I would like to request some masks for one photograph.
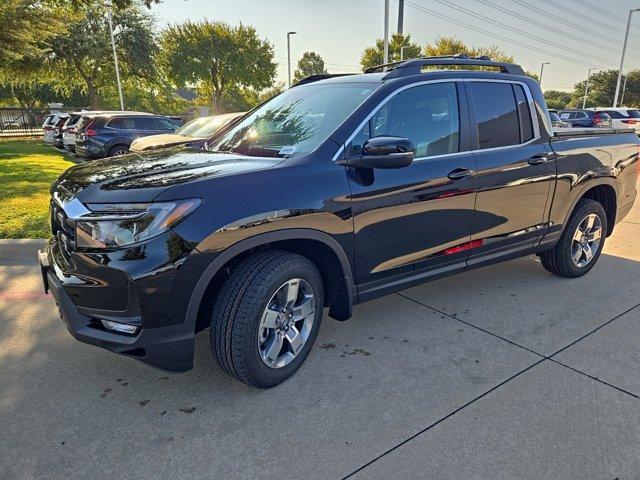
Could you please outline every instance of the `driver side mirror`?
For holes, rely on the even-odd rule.
[[[338,161],[337,163],[348,166],[359,168],[393,169],[406,167],[412,163],[414,156],[414,147],[412,143],[408,138],[389,136],[372,137],[365,142],[362,148],[362,154],[358,157]]]

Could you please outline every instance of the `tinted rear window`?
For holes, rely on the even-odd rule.
[[[108,121],[107,127],[115,129],[125,129],[130,130],[128,129],[134,130],[132,129],[140,128],[136,124],[137,119],[129,117],[115,117]]]
[[[599,112],[602,113],[606,113],[613,119],[622,119],[627,117],[621,113],[617,111],[608,111],[606,112]]]
[[[512,85],[508,83],[471,82],[470,87],[473,94],[473,99],[478,127],[479,149],[485,149],[520,144],[520,131],[517,107]]]

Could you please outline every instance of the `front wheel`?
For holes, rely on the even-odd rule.
[[[216,360],[226,373],[247,384],[261,388],[270,388],[279,384],[295,373],[302,364],[311,349],[316,338],[322,317],[323,301],[323,287],[320,274],[314,264],[301,255],[280,251],[270,251],[254,255],[240,263],[232,272],[222,288],[215,302],[211,320],[210,339],[211,347]]]
[[[607,230],[607,219],[605,210],[599,202],[591,199],[583,199],[578,202],[572,214],[560,239],[554,248],[540,254],[541,261],[544,268],[557,275],[569,278],[574,278],[586,274],[596,263],[602,251]]]

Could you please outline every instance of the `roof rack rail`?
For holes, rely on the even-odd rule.
[[[341,74],[321,74],[311,75],[304,78],[299,81],[291,86],[297,86],[306,84],[330,78],[346,76],[355,74],[343,73]]]
[[[413,75],[421,73],[423,67],[428,66],[453,66],[494,67],[499,68],[502,73],[520,76],[525,76],[525,72],[519,65],[501,62],[494,62],[487,56],[482,56],[471,58],[468,55],[462,54],[454,55],[432,57],[425,57],[404,61],[375,66],[365,70],[365,73],[381,72],[386,71],[390,72],[384,78],[385,80]]]
[[[393,62],[377,65],[368,68],[364,70],[364,73],[369,73],[382,72],[386,70],[388,71],[399,65],[406,63],[411,60],[403,60],[399,61]],[[447,59],[469,59],[468,55],[464,54],[457,54],[455,55],[449,55],[426,57],[418,57],[418,59],[430,59],[434,60]]]

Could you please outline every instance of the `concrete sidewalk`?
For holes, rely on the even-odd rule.
[[[25,255],[8,255],[0,243],[0,447],[0,478],[221,478],[352,478],[499,479],[639,479],[640,469],[640,209],[636,208],[608,239],[603,256],[590,274],[577,280],[562,279],[545,272],[534,257],[482,269],[415,288],[359,306],[353,319],[342,324],[325,317],[315,348],[297,376],[270,391],[253,390],[223,375],[211,358],[206,331],[198,337],[195,369],[185,374],[170,375],[71,339],[57,315],[52,299],[42,293],[33,245]]]

